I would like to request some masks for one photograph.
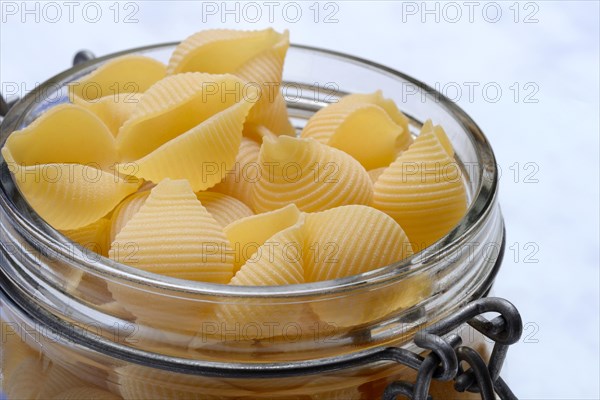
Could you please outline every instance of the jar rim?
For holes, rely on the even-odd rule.
[[[430,262],[453,247],[462,243],[490,212],[495,202],[498,184],[498,170],[491,145],[481,130],[466,112],[441,93],[417,79],[391,68],[363,58],[331,50],[292,43],[291,47],[301,51],[308,51],[355,64],[407,81],[423,92],[434,96],[439,101],[439,105],[452,115],[468,135],[477,155],[480,178],[479,184],[473,195],[473,199],[462,219],[450,232],[433,244],[405,259],[367,272],[338,279],[282,286],[238,286],[185,280],[148,272],[103,257],[99,260],[90,260],[80,248],[73,249],[67,238],[42,220],[43,229],[21,212],[7,194],[4,184],[0,182],[0,204],[8,215],[30,238],[49,247],[56,254],[71,259],[86,272],[141,286],[164,289],[175,294],[254,298],[269,297],[299,297],[338,293],[393,282],[425,271],[435,263]],[[19,126],[27,112],[36,102],[44,92],[67,80],[75,74],[114,58],[129,54],[171,48],[180,42],[169,42],[119,51],[79,64],[56,75],[40,85],[12,107],[1,125],[0,147],[4,145],[9,134]]]

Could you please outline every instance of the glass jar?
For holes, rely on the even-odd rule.
[[[461,222],[437,243],[398,263],[344,279],[281,287],[239,287],[181,280],[146,272],[116,263],[70,241],[39,218],[26,203],[14,185],[7,165],[2,159],[0,200],[1,232],[0,249],[3,353],[2,386],[9,398],[51,398],[69,389],[85,398],[78,390],[102,390],[106,398],[145,399],[375,399],[390,381],[414,376],[409,368],[382,361],[361,365],[347,364],[387,345],[418,351],[412,340],[416,331],[437,322],[489,291],[503,254],[504,226],[497,200],[498,175],[492,148],[479,128],[460,108],[421,82],[389,68],[348,55],[301,46],[291,46],[286,61],[282,91],[287,100],[291,120],[299,132],[312,113],[346,93],[382,91],[409,117],[415,135],[426,118],[444,126],[453,144],[468,192],[469,208]],[[176,43],[172,43],[125,51],[83,63],[48,80],[11,109],[0,128],[2,145],[10,133],[27,125],[47,109],[68,99],[65,85],[84,76],[108,60],[124,54],[139,53],[166,62]],[[462,337],[468,344],[473,342],[472,331]],[[431,389],[444,392],[448,385]]]

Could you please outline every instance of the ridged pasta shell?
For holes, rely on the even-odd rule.
[[[342,151],[320,143],[313,139],[300,139],[281,135],[276,141],[265,137],[259,154],[260,178],[253,186],[253,206],[256,213],[277,209],[294,202],[300,210],[308,212],[322,211],[337,206],[351,204],[369,204],[372,196],[372,183],[365,169],[349,155]]]
[[[11,161],[26,166],[57,163],[75,163],[98,168],[107,169],[117,161],[117,154],[113,136],[101,119],[88,110],[80,106],[71,104],[61,104],[50,109],[29,125],[21,130],[12,133],[8,138],[2,152],[7,162]]]
[[[302,224],[298,223],[277,233],[271,237],[264,243],[259,248],[233,277],[229,284],[243,286],[268,286],[298,284],[304,283],[303,252],[303,237]]]
[[[117,95],[121,93],[142,93],[155,83],[166,76],[166,66],[157,60],[148,57],[137,55],[127,55],[109,61],[102,65],[94,71],[80,79],[69,84],[69,95],[72,100],[77,96],[86,101],[94,100],[111,95]]]
[[[3,387],[6,393],[8,399],[18,399],[39,400],[51,398],[56,395],[69,389],[76,387],[84,386],[85,382],[61,367],[51,362],[45,363],[41,360],[37,358],[27,358],[19,364],[10,375],[6,377]]]
[[[380,168],[374,169],[367,171],[372,182],[374,184],[379,177],[385,170],[388,167],[382,167]]]
[[[304,244],[303,221],[301,217],[296,224],[276,233],[265,241],[233,277],[229,284],[243,286],[270,286],[299,284],[304,283],[303,252]],[[223,333],[237,332],[239,340],[255,340],[263,338],[285,335],[292,325],[295,333],[301,332],[302,316],[305,312],[305,305],[297,302],[289,304],[273,302],[269,304],[262,299],[245,299],[238,301],[232,299],[230,303],[220,304],[217,310],[217,319],[223,322]]]
[[[224,231],[235,253],[234,262],[234,273],[236,273],[267,240],[278,232],[290,227],[297,223],[301,214],[299,209],[293,203],[276,210],[255,215],[236,221],[225,227]]]
[[[198,192],[196,194],[201,203],[220,225],[224,227],[235,221],[255,214],[252,211],[247,205],[233,197],[217,192]]]
[[[5,379],[11,375],[13,370],[19,366],[23,361],[29,358],[36,359],[40,358],[39,352],[30,347],[27,341],[28,336],[17,322],[12,322],[2,319],[0,322],[2,329],[0,336],[2,346],[0,346],[0,362],[2,374]]]
[[[384,213],[369,206],[355,205],[337,207],[320,213],[310,213],[306,215],[306,247],[313,250],[306,259],[305,268],[307,281],[311,282],[336,279],[358,274],[379,268],[401,260],[412,254],[412,248],[406,235],[400,226],[390,217]]]
[[[74,242],[77,243],[83,247],[103,256],[107,256],[110,245],[109,238],[110,218],[102,218],[82,228],[74,230],[65,230],[60,232]]]
[[[101,218],[99,220],[81,228],[74,230],[61,231],[61,233],[74,242],[82,246],[92,254],[86,252],[86,257],[93,259],[96,254],[107,257],[110,245],[109,238],[110,218]],[[58,269],[57,273],[63,276],[66,281],[66,289],[70,294],[79,286],[84,275],[84,271],[76,267],[72,268],[65,268],[65,272],[61,273]]]
[[[115,240],[116,236],[136,213],[138,212],[150,194],[150,190],[147,190],[135,193],[123,200],[113,211],[110,223],[109,240],[109,246]]]
[[[214,75],[198,73],[186,73],[168,77],[155,85],[145,93],[131,118],[122,126],[117,137],[117,147],[122,158],[128,162],[118,165],[117,170],[157,183],[166,178],[179,179],[187,179],[195,191],[205,190],[217,184],[233,166],[242,135],[243,124],[250,109],[253,105],[240,80],[230,75]]]
[[[408,128],[408,120],[397,108],[393,101],[383,98],[381,91],[370,94],[354,94],[343,97],[338,103],[333,103],[322,109],[312,116],[301,133],[301,137],[312,138],[323,143],[342,150],[353,156],[368,170],[388,166],[396,157],[397,152],[406,148],[412,140]]]
[[[435,130],[429,122],[424,127],[414,143],[391,164],[380,176],[374,186],[373,206],[394,218],[404,229],[411,241],[415,250],[420,250],[430,245],[445,235],[459,222],[466,212],[467,204],[466,190],[463,182],[461,169],[449,152],[448,146],[450,142],[441,128]]]
[[[153,188],[147,200],[117,235],[111,246],[109,257],[115,260],[154,273],[185,279],[217,283],[228,283],[233,274],[233,257],[228,242],[221,227],[212,216],[201,204],[187,181],[166,179]]]
[[[243,397],[250,392],[233,387],[221,379],[190,375],[186,375],[134,365],[117,368],[115,374],[117,378],[114,389],[118,391],[125,400],[175,400],[225,400],[238,397]]]
[[[220,74],[229,73],[235,74],[249,84],[260,88],[261,97],[256,106],[250,112],[248,121],[259,125],[263,125],[277,134],[293,134],[294,130],[287,117],[287,109],[279,90],[282,77],[283,64],[289,45],[289,32],[280,34],[269,28],[264,30],[256,31],[247,31],[220,29],[206,30],[195,34],[182,41],[177,47],[171,57],[168,68],[168,74],[174,74],[185,72],[203,72]]]
[[[95,168],[78,164],[45,164],[13,168],[13,177],[22,194],[34,210],[53,227],[60,230],[71,230],[83,227],[96,221],[108,213],[124,198],[137,190],[142,182],[135,180],[122,178]]]
[[[71,389],[61,393],[53,397],[52,400],[122,400],[122,398],[112,393],[95,387],[89,386],[84,386]]]
[[[318,213],[306,214],[305,259],[305,271],[307,282],[337,279],[366,272],[398,262],[413,253],[408,238],[400,226],[391,218],[382,212],[367,206],[352,205],[339,207]],[[311,307],[322,321],[339,328],[354,326],[378,319],[393,312],[412,306],[423,298],[422,294],[429,290],[430,285],[410,280],[411,284],[403,282],[390,287],[381,287],[370,291],[345,293],[328,300],[312,303]],[[352,313],[339,313],[340,309],[352,309]],[[417,293],[413,290],[413,286],[417,289]]]
[[[210,190],[229,195],[236,198],[248,205],[252,205],[252,186],[259,178],[260,171],[258,163],[258,157],[260,150],[259,144],[249,139],[242,137],[238,152],[233,166],[225,175],[222,181]]]
[[[74,103],[89,110],[101,119],[105,124],[115,138],[120,128],[124,123],[133,113],[142,95],[141,93],[121,93],[116,95],[110,95],[91,101],[86,101],[79,97],[74,98]]]

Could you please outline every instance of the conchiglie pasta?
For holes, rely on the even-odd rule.
[[[381,90],[374,91],[376,92],[365,94],[357,93],[346,96],[340,99],[339,103],[345,104],[362,103],[373,104],[383,108],[391,119],[399,126],[403,128],[403,134],[399,139],[396,145],[399,150],[406,149],[412,141],[409,131],[409,120],[398,108],[393,100],[384,98]]]
[[[69,389],[77,387],[84,386],[86,383],[65,369],[51,362],[44,363],[38,358],[29,357],[23,360],[12,372],[9,376],[6,376],[3,386],[8,399],[18,399],[39,400],[51,398],[56,395]]]
[[[101,255],[106,256],[108,255],[108,250],[110,245],[109,240],[110,218],[102,218],[80,229],[62,231],[62,233],[71,240],[85,248],[93,251]]]
[[[117,95],[121,93],[142,93],[155,83],[166,76],[166,66],[160,62],[148,57],[137,55],[129,55],[120,57],[105,63],[94,71],[80,79],[69,84],[69,90],[70,100],[79,97],[87,102],[111,95]]]
[[[109,238],[110,218],[101,218],[101,219],[79,229],[73,230],[61,231],[64,235],[87,250],[86,257],[89,260],[97,259],[100,257],[93,257],[96,255],[108,256],[108,252],[110,245]],[[79,286],[84,276],[84,271],[78,268],[67,268],[62,272],[57,269],[57,273],[65,278],[66,290],[71,293]]]
[[[307,281],[311,282],[341,278],[366,272],[401,260],[412,254],[411,244],[403,230],[392,218],[380,211],[368,206],[356,205],[348,205],[334,208],[326,211],[306,214],[306,241],[308,248],[314,249],[314,254],[307,258],[305,266]]]
[[[63,230],[71,230],[83,227],[96,221],[111,211],[123,198],[136,191],[141,182],[136,180],[123,178],[95,168],[78,164],[45,164],[33,166],[17,167],[13,169],[13,177],[25,199],[40,216],[56,229]]]
[[[382,168],[378,168],[367,171],[372,182],[374,184],[379,177],[384,171],[387,168],[385,167],[380,167]]]
[[[314,139],[347,152],[359,161],[368,170],[388,166],[396,157],[397,152],[406,148],[412,140],[408,128],[408,120],[397,108],[393,101],[384,99],[380,91],[371,94],[354,94],[344,97],[337,103],[331,104],[317,112],[308,122],[301,134],[302,137]]]
[[[166,178],[177,179],[187,179],[195,191],[205,190],[220,182],[228,170],[232,168],[241,141],[243,124],[253,103],[249,101],[246,91],[242,82],[230,75],[215,75],[196,73],[187,73],[171,76],[159,82],[145,93],[131,118],[121,128],[117,137],[117,147],[122,158],[128,162],[118,165],[118,170],[156,183]]]
[[[420,250],[430,245],[445,235],[458,223],[465,213],[467,205],[466,190],[462,180],[462,172],[450,152],[449,141],[441,128],[434,129],[431,123],[426,123],[418,137],[408,150],[401,154],[380,176],[374,186],[373,205],[395,219],[403,228],[416,249]]]
[[[294,130],[287,117],[287,111],[284,100],[279,90],[279,85],[281,81],[284,60],[289,44],[289,35],[287,31],[280,34],[271,29],[267,29],[259,31],[246,31],[219,29],[214,29],[196,33],[180,43],[175,50],[170,60],[168,68],[169,74],[193,71],[219,74],[226,73],[233,73],[249,84],[260,88],[260,99],[255,107],[251,110],[248,121],[259,125],[263,125],[277,134],[293,134]]]
[[[110,223],[109,240],[109,245],[114,241],[116,236],[136,213],[138,212],[150,194],[150,190],[145,190],[133,194],[122,201],[113,211]]]
[[[362,273],[392,264],[412,255],[412,248],[406,235],[402,229],[392,218],[377,210],[367,206],[350,205],[336,208],[318,213],[306,214],[305,259],[305,273],[307,282],[312,282],[342,278]],[[390,313],[417,303],[423,297],[413,294],[412,290],[396,288],[380,288],[351,295],[338,297],[328,301],[316,302],[310,306],[323,322],[339,327],[348,327],[378,319]],[[351,308],[353,313],[339,313],[339,309]],[[429,289],[418,283],[419,293]]]
[[[236,198],[248,205],[252,205],[252,186],[259,178],[260,171],[258,163],[258,157],[260,150],[259,144],[252,140],[242,137],[238,152],[233,167],[227,171],[222,181],[210,190],[229,195]]]
[[[133,113],[142,95],[139,93],[121,93],[116,95],[110,95],[90,101],[86,101],[79,97],[75,97],[73,102],[78,105],[89,110],[101,119],[115,137],[123,124]]]
[[[346,204],[369,204],[372,196],[372,183],[365,169],[349,155],[337,149],[322,144],[312,139],[299,139],[280,135],[277,140],[265,138],[259,155],[260,178],[253,186],[253,207],[256,212],[262,212],[280,208],[293,202],[302,211],[310,212],[319,211]]]
[[[167,179],[157,185],[142,206],[115,237],[108,255],[113,259],[150,272],[185,279],[217,283],[228,283],[233,274],[233,259],[228,241],[223,232],[221,227],[207,210],[201,205],[188,182],[181,180],[171,180]]]
[[[179,374],[172,372],[134,365],[128,365],[118,368],[115,372],[116,377],[115,390],[126,400],[162,400],[169,399],[192,400],[222,400],[237,396],[242,397],[250,393],[236,388],[217,378]]]
[[[302,220],[298,223],[279,232],[267,239],[237,272],[229,284],[243,286],[269,286],[299,284],[304,283],[303,254],[303,241]],[[296,303],[290,304],[279,304],[275,302],[268,304],[262,299],[244,299],[240,300],[232,299],[230,303],[220,304],[217,310],[217,319],[221,321],[224,326],[221,332],[226,333],[234,332],[237,328],[241,339],[247,341],[282,335],[285,328],[291,324],[298,325],[302,322],[302,315],[307,312],[305,305]]]
[[[216,192],[198,192],[196,194],[201,203],[222,227],[224,227],[237,220],[250,216],[254,214],[250,208],[242,202],[230,196]]]
[[[11,134],[2,150],[5,161],[27,166],[41,164],[62,163],[72,163],[107,169],[118,160],[113,136],[101,119],[88,110],[78,105],[63,104],[51,108],[27,127]]]
[[[300,211],[293,203],[282,208],[276,210],[255,215],[236,221],[225,227],[224,231],[235,253],[234,264],[234,273],[236,273],[259,248],[264,244],[266,240],[274,235],[278,232],[290,227],[298,222],[301,214]]]
[[[20,327],[3,319],[0,322],[2,329],[0,333],[0,337],[2,345],[0,348],[0,364],[2,373],[5,378],[11,376],[13,370],[18,367],[21,363],[27,359],[40,359],[39,350],[34,350],[26,341],[29,336]]]
[[[89,386],[84,386],[71,389],[61,393],[53,397],[52,400],[122,400],[122,398],[112,393],[95,387]]]

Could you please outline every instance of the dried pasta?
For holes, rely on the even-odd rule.
[[[82,380],[63,368],[51,362],[43,363],[37,358],[29,357],[22,361],[3,382],[3,388],[5,391],[8,399],[23,399],[40,400],[50,398],[69,389],[86,385]]]
[[[304,283],[303,252],[304,245],[303,234],[303,217],[296,224],[276,233],[265,241],[252,255],[230,281],[229,285],[250,286],[271,286],[297,284]],[[269,337],[280,336],[285,328],[291,324],[299,324],[301,317],[305,312],[306,306],[297,303],[287,304],[266,304],[263,299],[234,299],[228,303],[220,304],[216,312],[217,319],[223,321],[223,332],[233,332],[237,329],[242,340],[254,340]]]
[[[222,227],[224,227],[235,221],[255,214],[252,211],[247,205],[231,196],[216,192],[198,192],[196,194],[201,203]]]
[[[95,387],[89,386],[83,386],[81,387],[73,388],[59,394],[53,397],[52,400],[122,400],[122,398],[112,393]]]
[[[250,85],[260,87],[260,98],[255,108],[252,109],[248,118],[249,122],[265,126],[276,134],[293,134],[294,130],[287,117],[287,111],[284,100],[278,88],[281,81],[284,60],[289,44],[289,35],[287,31],[280,35],[272,29],[256,31],[246,31],[219,29],[200,31],[182,41],[175,50],[169,62],[168,73],[173,74],[192,71],[218,74],[227,73],[235,74]]]
[[[138,212],[150,194],[150,190],[145,190],[133,194],[122,201],[113,211],[110,223],[109,240],[109,245],[114,241],[116,236],[136,213]]]
[[[75,97],[73,101],[76,104],[89,110],[101,119],[109,129],[115,138],[120,128],[124,123],[133,113],[142,95],[141,93],[121,93],[116,95],[110,95],[91,101],[86,101],[79,97]]]
[[[160,62],[148,57],[137,55],[129,55],[117,58],[104,64],[91,73],[76,81],[69,84],[69,93],[70,99],[78,97],[86,101],[92,101],[110,95],[118,95],[122,93],[142,93],[155,83],[165,77],[166,73],[166,66]]]
[[[301,215],[300,211],[293,203],[279,209],[259,214],[238,220],[225,227],[224,231],[235,253],[234,262],[234,274],[238,271],[266,240],[279,232],[296,224]]]
[[[109,247],[109,236],[110,218],[102,218],[80,229],[62,231],[62,233],[74,242],[89,250],[93,251],[103,256],[107,256]]]
[[[171,76],[160,81],[145,93],[134,113],[120,129],[117,138],[117,147],[123,160],[128,161],[117,166],[118,172],[127,173],[157,183],[166,178],[177,179],[187,179],[195,191],[205,190],[217,184],[233,166],[242,135],[243,124],[250,109],[254,104],[248,100],[243,93],[243,82],[231,75],[214,75],[198,73],[185,73]],[[225,94],[232,89],[235,93]]]
[[[154,188],[138,212],[130,219],[116,236],[109,252],[110,258],[147,271],[179,278],[217,283],[228,283],[233,274],[233,257],[229,248],[229,243],[218,223],[198,200],[187,181],[165,179]]]
[[[262,212],[280,208],[293,202],[302,211],[310,212],[319,211],[346,204],[369,204],[372,196],[372,183],[366,171],[357,161],[342,151],[322,144],[312,139],[299,139],[280,135],[276,141],[265,137],[259,154],[260,178],[253,186],[253,205],[255,212]]]
[[[78,164],[45,164],[32,166],[17,166],[13,171],[14,180],[30,205],[40,216],[56,229],[63,230],[71,230],[80,228],[92,223],[110,212],[121,200],[137,190],[141,182],[120,177],[104,171]]]
[[[252,189],[252,185],[258,180],[260,171],[258,167],[258,157],[260,150],[260,145],[256,142],[247,138],[242,137],[238,152],[232,169],[226,172],[225,176],[222,181],[210,190],[229,195],[236,198],[248,205],[252,204],[252,199],[251,195]]]
[[[396,157],[397,152],[406,148],[412,140],[408,127],[408,120],[397,108],[393,101],[383,98],[381,91],[370,94],[354,94],[343,97],[338,103],[331,104],[317,112],[308,122],[301,134],[302,137],[314,139],[347,152],[359,161],[368,170],[388,166]]]
[[[336,279],[358,274],[394,263],[412,254],[412,250],[409,240],[401,227],[389,216],[371,207],[359,205],[347,205],[316,213],[310,213],[306,215],[306,245],[313,250],[305,260],[306,277],[308,282]]]
[[[466,193],[460,168],[450,153],[451,145],[441,126],[435,129],[430,122],[424,125],[422,131],[413,144],[394,161],[379,177],[374,186],[373,206],[393,217],[404,229],[414,247],[420,250],[432,244],[450,231],[465,214],[467,202]]]
[[[27,127],[10,135],[2,151],[5,160],[28,166],[43,164],[64,163],[74,163],[107,170],[117,161],[117,154],[113,136],[101,119],[88,110],[78,105],[62,104],[52,108],[42,115]]]
[[[236,396],[242,397],[251,393],[234,387],[220,379],[209,377],[179,374],[168,371],[158,370],[136,365],[128,365],[115,370],[116,382],[113,388],[126,400],[162,400],[166,399],[207,400],[220,400]]]

